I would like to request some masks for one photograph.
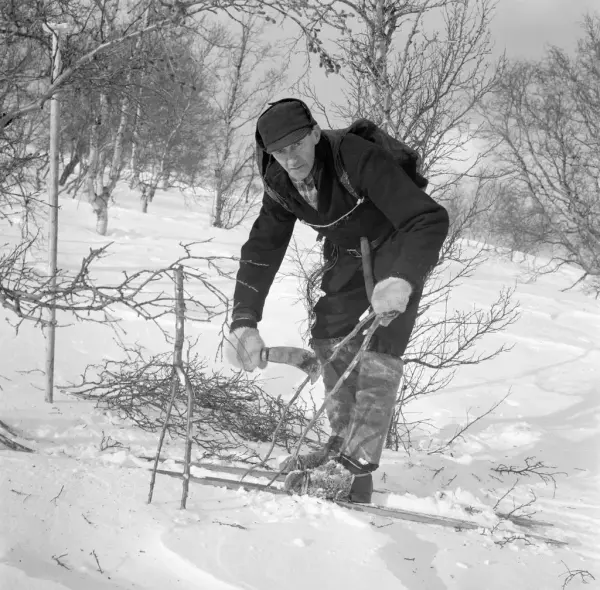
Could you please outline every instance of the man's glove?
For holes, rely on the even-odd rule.
[[[225,351],[225,356],[228,362],[238,369],[244,370],[250,372],[254,371],[258,367],[263,369],[267,366],[267,362],[260,360],[261,351],[265,346],[264,342],[256,328],[246,327],[241,327],[232,331],[226,339]]]
[[[371,305],[374,312],[378,315],[404,313],[408,304],[412,289],[411,284],[404,279],[395,277],[390,277],[377,283],[374,288],[371,299]]]

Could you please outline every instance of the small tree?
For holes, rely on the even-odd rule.
[[[566,264],[572,265],[581,271],[579,282],[589,278],[587,285],[596,296],[600,295],[600,230],[597,223],[600,218],[600,147],[600,16],[584,18],[584,35],[573,58],[557,47],[550,48],[543,60],[536,62],[519,62],[512,64],[494,95],[487,103],[484,110],[489,140],[495,147],[495,160],[504,173],[504,190],[496,208],[491,230],[493,236],[512,245],[516,242],[527,252],[549,254],[551,262],[535,269],[541,272],[551,272]],[[503,212],[510,214],[504,226],[497,223]]]
[[[322,24],[337,34],[335,61],[341,64],[340,75],[346,83],[345,101],[335,105],[331,112],[348,122],[360,117],[370,118],[392,135],[415,147],[422,156],[421,173],[429,179],[427,192],[445,204],[451,215],[451,227],[438,264],[427,282],[418,318],[405,359],[405,375],[387,444],[395,449],[408,442],[411,427],[402,413],[407,402],[447,386],[458,368],[491,359],[506,349],[502,346],[484,353],[476,351],[484,336],[501,330],[517,319],[516,306],[511,300],[511,291],[503,291],[488,309],[459,310],[450,305],[451,291],[485,261],[486,249],[484,245],[469,247],[464,240],[488,206],[493,186],[483,153],[472,155],[474,142],[482,137],[482,125],[476,122],[477,108],[497,85],[504,67],[504,59],[490,60],[492,46],[489,29],[494,9],[492,0],[419,0],[412,2],[385,0],[350,2],[340,0],[321,13]],[[309,89],[308,94],[316,99],[315,92]]]
[[[217,84],[214,89],[211,102],[217,121],[214,138],[212,164],[214,172],[214,191],[212,217],[212,225],[216,227],[231,228],[243,221],[255,205],[257,191],[255,182],[256,170],[254,154],[254,131],[256,118],[263,109],[269,97],[276,93],[283,80],[284,70],[281,66],[275,70],[268,65],[278,55],[275,47],[261,42],[263,30],[255,17],[249,17],[240,23],[239,36],[231,39],[223,51],[217,67]]]
[[[335,61],[341,65],[340,74],[345,86],[345,100],[333,106],[330,111],[346,122],[361,117],[370,118],[393,136],[405,141],[420,153],[422,160],[422,172],[430,181],[429,192],[438,199],[449,200],[457,196],[456,186],[463,181],[483,176],[484,153],[472,150],[474,143],[481,135],[481,125],[476,122],[476,108],[495,87],[504,68],[504,60],[489,58],[493,48],[489,28],[494,12],[493,0],[422,0],[403,2],[384,0],[349,2],[339,0],[321,15],[323,27],[335,33]],[[313,90],[305,89],[317,105],[321,104]]]
[[[142,209],[145,213],[159,185],[165,188],[174,184],[194,185],[206,167],[206,161],[213,143],[214,116],[208,101],[207,91],[213,83],[213,75],[210,71],[209,55],[215,51],[221,37],[220,27],[212,27],[206,31],[205,41],[199,42],[196,36],[191,34],[161,34],[155,45],[160,45],[160,51],[146,71],[138,97],[139,107],[135,122],[136,168],[132,173],[142,187]]]

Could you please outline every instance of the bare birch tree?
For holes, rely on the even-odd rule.
[[[208,157],[213,147],[215,118],[208,94],[214,83],[210,57],[216,51],[222,36],[221,26],[205,25],[202,41],[194,35],[162,33],[155,42],[157,54],[152,66],[146,68],[143,85],[137,98],[140,107],[135,122],[136,163],[137,169],[132,172],[142,193],[142,211],[146,212],[148,205],[153,199],[158,187],[167,188],[171,186],[194,186],[206,172]]]
[[[582,280],[597,297],[600,292],[600,167],[600,16],[588,16],[584,18],[583,34],[574,57],[554,46],[540,62],[517,62],[506,72],[501,85],[485,107],[488,135],[492,145],[496,145],[495,161],[505,175],[502,195],[497,204],[491,226],[492,239],[498,238],[506,245],[532,253],[542,253],[550,256],[551,262],[535,269],[541,272],[552,272],[564,265],[572,265],[581,272],[576,284]]]
[[[212,214],[212,224],[216,227],[230,228],[238,224],[248,215],[256,200],[254,149],[254,129],[257,116],[264,108],[269,97],[276,93],[284,78],[284,64],[274,68],[275,59],[281,56],[276,47],[262,42],[263,28],[256,17],[251,16],[242,20],[222,53],[217,70],[217,82],[211,101],[217,121],[213,146],[214,192]]]
[[[453,187],[465,179],[481,175],[484,154],[476,151],[474,142],[481,134],[481,126],[476,119],[476,108],[497,84],[504,65],[504,59],[491,59],[492,45],[489,28],[494,12],[494,0],[366,0],[354,1],[339,0],[321,15],[324,25],[336,35],[334,59],[341,64],[340,75],[345,84],[345,100],[333,106],[330,111],[347,122],[360,117],[370,118],[393,136],[405,141],[420,153],[422,160],[422,172],[430,181],[429,192],[438,199],[447,199]],[[308,89],[309,94],[320,104],[316,93]]]
[[[387,444],[394,449],[409,442],[411,427],[403,411],[408,402],[446,387],[461,367],[490,360],[507,349],[504,345],[486,350],[481,347],[485,337],[503,330],[517,319],[518,314],[509,289],[500,292],[496,301],[488,308],[455,309],[450,302],[453,289],[470,276],[486,259],[486,245],[470,246],[464,243],[475,222],[486,211],[495,187],[493,176],[486,168],[485,154],[474,151],[476,139],[483,139],[481,118],[476,109],[498,84],[505,65],[503,59],[490,58],[492,47],[489,29],[494,10],[493,0],[338,0],[320,8],[317,2],[311,5],[312,19],[321,21],[323,29],[335,33],[332,59],[340,65],[339,75],[345,83],[345,98],[328,111],[313,88],[303,88],[326,120],[330,112],[348,123],[360,117],[371,119],[392,135],[415,147],[422,157],[421,173],[430,180],[426,191],[445,204],[451,215],[451,228],[438,263],[426,284],[419,315],[405,358],[405,374]]]

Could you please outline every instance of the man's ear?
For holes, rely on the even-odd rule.
[[[321,135],[321,130],[319,126],[316,124],[313,128],[311,133],[312,133],[315,145],[320,141]]]

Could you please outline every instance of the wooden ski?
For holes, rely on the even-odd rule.
[[[232,475],[236,475],[240,477],[246,473],[251,466],[249,465],[244,467],[218,464],[200,461],[192,461],[191,466],[219,473],[226,473]],[[497,512],[495,514],[498,518],[508,520],[519,526],[531,528],[534,527],[553,527],[554,523]],[[272,478],[276,477],[275,481],[284,482],[286,474],[278,474],[278,471],[261,468],[256,468],[248,474],[249,477],[274,479]],[[385,490],[374,490],[374,496],[380,496],[393,492]],[[142,456],[138,458],[153,462],[153,457]],[[178,464],[183,464],[183,461],[178,459],[169,459]],[[473,510],[474,515],[479,511]]]
[[[350,510],[396,519],[453,528],[458,531],[465,530],[473,530],[484,527],[480,524],[468,520],[380,506],[375,504],[361,504],[338,501],[331,502]],[[265,492],[275,495],[291,495],[283,489],[267,485],[210,476],[204,477],[190,476],[190,481],[202,485],[217,487],[224,487],[231,490],[237,490],[241,489]],[[569,544],[566,542],[528,531],[519,534],[528,539],[533,539],[555,545],[562,546]],[[183,479],[183,473],[158,468],[157,473],[163,475]]]

